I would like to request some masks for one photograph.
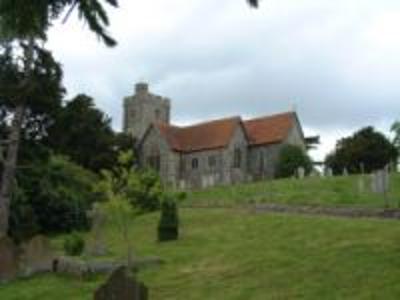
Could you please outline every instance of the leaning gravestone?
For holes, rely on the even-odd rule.
[[[18,274],[18,250],[14,243],[10,238],[6,236],[2,236],[0,239],[0,283],[3,283],[12,280],[16,278]]]
[[[53,261],[55,256],[50,246],[49,240],[45,237],[41,235],[37,235],[31,239],[28,243],[24,244],[22,248],[23,252],[21,259],[20,267],[22,276],[30,276],[34,274],[46,272],[51,272],[52,268]]]
[[[87,253],[94,256],[99,256],[106,255],[107,252],[106,245],[103,234],[104,226],[106,222],[106,215],[103,211],[98,204],[94,204],[93,208],[88,214],[92,221],[91,238],[88,243]]]
[[[109,300],[113,299],[120,300],[148,300],[148,290],[143,283],[137,282],[135,279],[128,277],[126,267],[121,267],[114,271],[106,283],[105,283],[97,289],[94,295],[94,300]]]

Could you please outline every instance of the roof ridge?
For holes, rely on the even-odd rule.
[[[274,117],[278,117],[288,115],[293,115],[297,113],[294,111],[287,111],[285,112],[275,113],[270,115],[266,115],[253,118],[243,120],[244,123],[248,122],[262,120],[274,118]]]

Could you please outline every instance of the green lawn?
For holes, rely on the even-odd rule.
[[[149,255],[158,255],[167,262],[162,267],[145,270],[139,276],[150,288],[150,299],[174,299],[178,300],[213,299],[400,299],[400,293],[400,227],[397,221],[343,219],[273,214],[252,214],[246,211],[221,209],[181,209],[182,235],[180,241],[160,244],[156,242],[156,229],[158,214],[146,215],[132,222],[131,234],[137,252],[140,256]],[[88,281],[81,281],[70,278],[47,275],[28,280],[23,280],[0,287],[0,299],[11,300],[38,299],[42,300],[65,299],[92,299],[92,292],[105,278],[99,278]],[[122,255],[123,246],[113,228],[109,228],[106,234],[112,246],[111,255],[117,257]]]
[[[384,201],[382,196],[370,192],[370,176],[364,175],[364,191],[361,193],[358,186],[359,176],[321,178],[313,177],[306,178],[302,180],[294,179],[288,179],[258,182],[256,183],[240,184],[228,187],[215,187],[188,193],[188,199],[187,204],[210,204],[231,205],[249,203],[276,203],[308,205],[344,206],[383,207]],[[400,200],[400,174],[391,175],[391,179],[390,191],[388,195],[392,207],[398,207]]]

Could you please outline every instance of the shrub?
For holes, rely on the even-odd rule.
[[[277,168],[277,176],[281,178],[293,176],[299,167],[303,167],[308,175],[312,169],[312,164],[311,160],[305,151],[299,147],[294,145],[285,145],[282,149],[279,156]]]
[[[167,195],[161,204],[161,216],[158,227],[158,240],[161,242],[165,241],[178,240],[179,231],[179,224],[178,209],[176,201],[173,196]]]
[[[64,250],[67,255],[72,256],[78,256],[82,254],[85,244],[84,240],[83,239],[78,233],[74,232],[66,237],[64,241]]]
[[[15,191],[11,202],[10,221],[10,235],[16,239],[27,238],[37,233],[62,233],[85,229],[89,228],[89,223],[86,212],[94,201],[93,184],[97,178],[94,174],[60,156],[52,156],[49,160],[32,163],[31,167],[18,174],[18,187]]]

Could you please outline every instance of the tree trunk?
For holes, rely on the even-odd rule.
[[[9,143],[3,166],[3,172],[1,177],[0,202],[0,237],[3,235],[7,235],[9,228],[9,215],[10,203],[15,180],[16,170],[17,166],[18,152],[20,142],[21,128],[24,120],[26,108],[24,101],[27,99],[16,97],[16,106],[9,136]],[[29,83],[31,76],[34,59],[34,40],[32,36],[28,40],[28,46],[24,53],[24,64],[25,82]],[[24,89],[26,85],[22,85],[22,89]]]
[[[0,201],[0,236],[7,235],[9,222],[9,209],[15,177],[20,137],[22,123],[24,118],[25,110],[25,106],[21,104],[16,107],[14,116],[10,132],[9,143],[6,156],[4,162],[3,171],[1,180]]]

